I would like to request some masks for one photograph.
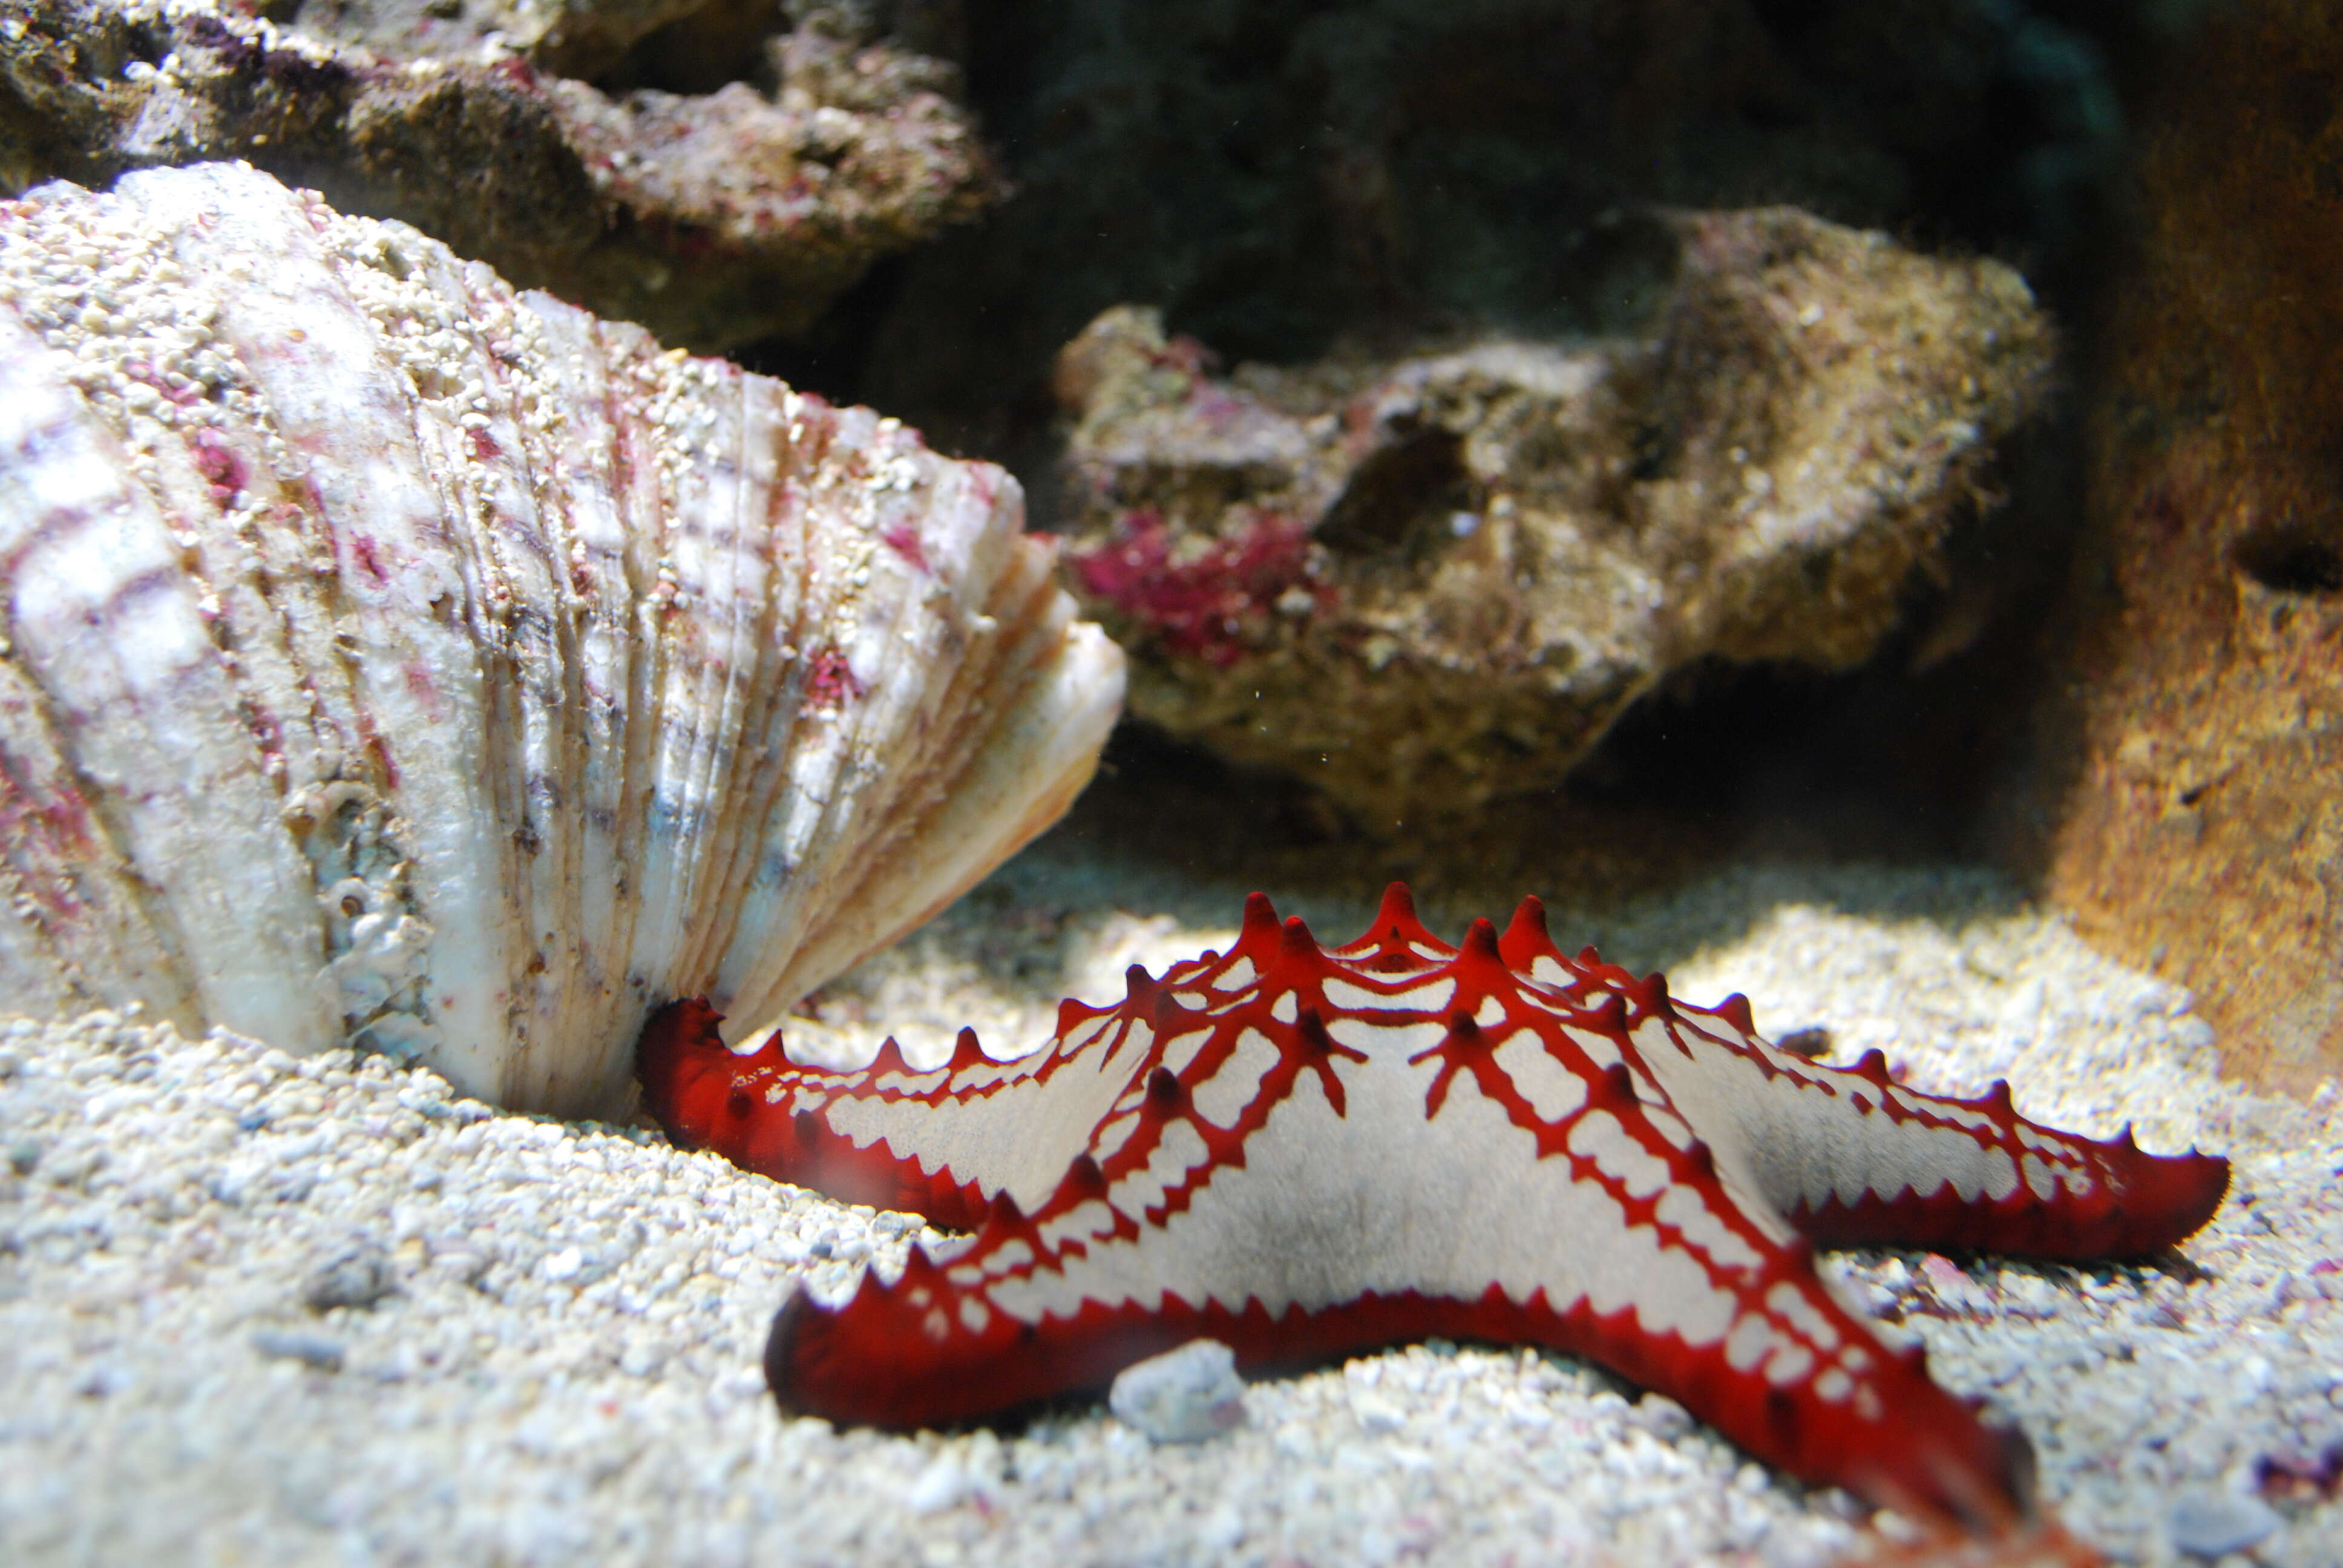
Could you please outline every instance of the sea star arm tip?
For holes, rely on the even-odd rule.
[[[2182,1241],[2209,1220],[2227,1189],[2228,1161],[2196,1151],[2167,1157],[2142,1152],[2127,1134],[2105,1142],[2058,1131],[2018,1115],[2006,1081],[1997,1081],[1974,1100],[1924,1093],[1895,1081],[1881,1052],[1867,1050],[1851,1068],[1835,1068],[1781,1052],[1746,1028],[1730,998],[1715,1009],[1650,1010],[1632,1029],[1637,1056],[1687,1118],[1707,1129],[1726,1171],[1807,1234],[1827,1245],[1879,1244],[1987,1251],[2062,1261],[2147,1255]]]
[[[647,1106],[677,1144],[687,1149],[711,1149],[745,1170],[817,1189],[842,1201],[920,1214],[940,1226],[968,1229],[981,1221],[990,1201],[980,1186],[959,1179],[946,1164],[933,1168],[893,1156],[885,1141],[860,1142],[839,1132],[820,1112],[833,1094],[891,1075],[910,1075],[891,1036],[870,1068],[843,1074],[801,1066],[788,1059],[777,1031],[749,1053],[733,1051],[720,1038],[721,1015],[702,998],[673,1003],[652,1015],[638,1050]],[[964,1074],[989,1061],[972,1030],[963,1030],[947,1071]]]

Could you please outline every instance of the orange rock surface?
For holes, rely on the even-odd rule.
[[[2046,890],[2095,940],[2190,988],[2221,1032],[2230,1071],[2255,1081],[2306,1091],[2343,1068],[2343,12],[2316,0],[2249,0],[2218,10],[2149,102],[2142,131],[2141,231],[2107,323],[2090,427],[2091,517],[2074,589],[2075,633],[2047,727],[2061,799],[2051,827]]]

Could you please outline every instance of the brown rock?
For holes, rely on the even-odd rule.
[[[1081,537],[1067,558],[1076,589],[1134,652],[1131,710],[1241,763],[1282,769],[1323,791],[1371,832],[1473,812],[1493,798],[1551,787],[1664,674],[1706,657],[1845,668],[1863,660],[1895,621],[1912,575],[1935,565],[1946,527],[1973,504],[1993,447],[2039,397],[2050,357],[2050,331],[2017,275],[1994,262],[1935,260],[1786,208],[1672,219],[1682,255],[1649,336],[1563,345],[1493,340],[1393,359],[1348,356],[1295,371],[1251,367],[1215,380],[1196,344],[1165,338],[1153,314],[1121,307],[1101,317],[1060,356],[1056,389],[1077,420],[1068,453],[1070,502]]]
[[[494,34],[503,48],[548,71],[579,77],[595,76],[616,62],[632,44],[661,26],[700,8],[700,0],[553,0],[549,5],[518,0],[299,0],[297,5],[271,6],[271,13],[320,39],[363,47],[389,57],[457,59],[475,55]]]
[[[0,195],[57,177],[97,186],[129,168],[239,158],[324,193],[344,210],[405,220],[524,285],[545,287],[607,316],[634,319],[680,346],[709,351],[805,328],[875,260],[978,215],[1003,188],[968,113],[947,95],[951,66],[814,27],[770,39],[770,95],[740,81],[693,96],[646,90],[617,95],[538,69],[535,60],[604,59],[671,13],[646,0],[536,10],[407,3],[308,6],[326,36],[222,8],[141,9],[107,0],[0,0]],[[525,13],[538,19],[518,42],[491,25]]]
[[[2065,683],[2044,717],[2056,804],[2046,888],[2096,940],[2189,987],[2222,1034],[2229,1069],[2257,1082],[2305,1088],[2343,1067],[2343,15],[2314,0],[2254,0],[2217,10],[2155,105],[2144,139],[2145,233],[2117,303],[2090,424],[2090,523],[2074,594],[2076,631]]]

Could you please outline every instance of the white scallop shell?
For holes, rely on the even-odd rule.
[[[53,184],[0,209],[0,1011],[138,1002],[185,1025],[221,1024],[296,1050],[353,1040],[428,1060],[466,1091],[511,1105],[575,1113],[615,1103],[648,1006],[704,990],[742,1035],[772,1023],[806,991],[930,915],[1061,812],[1087,779],[1122,694],[1121,657],[1051,581],[1052,542],[1021,535],[1021,492],[998,468],[938,457],[893,421],[825,403],[506,283],[405,226],[347,217],[243,165],[135,173],[106,196]]]

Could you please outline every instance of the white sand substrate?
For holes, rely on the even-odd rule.
[[[1746,1460],[1682,1412],[1567,1357],[1429,1343],[1249,1388],[1243,1426],[1210,1442],[1158,1448],[1091,1404],[1013,1430],[898,1437],[777,1415],[759,1370],[767,1322],[791,1278],[841,1294],[866,1264],[896,1268],[920,1221],[843,1206],[670,1148],[652,1131],[516,1118],[453,1097],[435,1076],[341,1054],[298,1060],[226,1036],[199,1040],[99,1013],[67,1024],[0,1026],[0,1563],[977,1564],[1825,1563],[1863,1543],[1864,1510],[1842,1493],[1809,1492]],[[1917,1086],[1970,1093],[2006,1075],[2025,1114],[2105,1137],[2128,1119],[2151,1151],[2205,1146],[2236,1161],[2231,1198],[2178,1264],[2061,1268],[1881,1251],[1828,1255],[1825,1267],[1894,1334],[1925,1339],[1937,1379],[2022,1426],[2038,1451],[2043,1493],[2079,1534],[2121,1563],[2167,1563],[2254,1537],[2227,1564],[2343,1564],[2343,1503],[2320,1494],[2321,1455],[2343,1457],[2343,1136],[2331,1091],[2308,1103],[2249,1095],[2216,1080],[2217,1043],[2176,990],[2101,957],[1979,871],[1751,867],[1595,920],[1556,912],[1556,939],[1667,971],[1688,1000],[1745,990],[1767,1032],[1825,1027],[1837,1061],[1876,1045]],[[792,1045],[867,1058],[889,1028],[930,1056],[972,1022],[997,1055],[1044,1040],[1059,995],[1118,996],[1125,963],[1161,964],[1231,940],[1242,891],[1043,856],[1014,864],[936,924],[820,995]],[[1369,910],[1300,900],[1327,939],[1354,935]],[[1426,910],[1452,938],[1466,911]]]

